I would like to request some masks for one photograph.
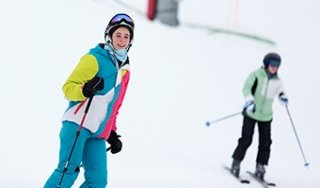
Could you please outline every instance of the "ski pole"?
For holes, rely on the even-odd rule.
[[[300,141],[295,127],[290,113],[289,110],[288,105],[285,105],[290,121],[295,134],[295,136],[297,140],[302,156],[304,160],[304,164],[305,162],[304,166],[307,167],[309,166],[309,164],[306,159],[305,154],[304,154],[302,146]]]
[[[222,121],[226,119],[228,119],[235,116],[242,114],[242,110],[241,112],[234,113],[224,117],[211,121],[207,121],[206,124],[206,126],[210,126],[211,124],[216,123]]]
[[[71,157],[73,153],[75,146],[76,143],[80,134],[80,132],[83,126],[83,124],[85,120],[87,114],[89,110],[89,108],[93,99],[93,97],[92,95],[89,99],[88,103],[84,112],[84,114],[82,118],[81,122],[78,129],[76,133],[76,137],[74,141],[70,152],[68,158],[64,167],[63,172],[61,178],[57,187],[60,188],[64,177],[66,172],[68,169]]]

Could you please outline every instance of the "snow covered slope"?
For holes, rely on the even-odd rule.
[[[58,159],[60,120],[67,103],[61,91],[61,86],[82,55],[97,43],[102,42],[104,29],[111,16],[119,12],[126,12],[132,16],[136,23],[135,41],[130,51],[132,78],[127,96],[118,119],[119,129],[124,145],[123,151],[116,155],[109,155],[109,187],[116,188],[209,188],[260,187],[254,181],[249,185],[241,185],[222,169],[222,165],[230,165],[232,153],[240,135],[242,117],[238,116],[206,127],[205,122],[240,111],[243,101],[241,90],[243,82],[248,73],[262,65],[262,58],[267,52],[276,51],[282,55],[283,63],[280,69],[280,75],[284,82],[290,102],[289,108],[299,135],[306,156],[311,165],[306,169],[285,108],[275,101],[274,108],[275,113],[272,130],[273,143],[270,164],[267,169],[266,178],[276,182],[279,188],[320,188],[320,152],[316,143],[320,143],[318,120],[320,103],[318,99],[320,95],[319,52],[320,36],[319,13],[318,9],[320,2],[316,0],[308,0],[295,2],[287,0],[239,1],[237,26],[232,22],[234,1],[203,0],[199,1],[184,0],[180,2],[179,16],[182,26],[177,28],[171,28],[163,25],[159,22],[150,22],[143,17],[147,1],[136,0],[124,1],[126,6],[114,0],[58,0],[46,2],[39,0],[1,0],[0,19],[2,27],[0,31],[1,67],[0,82],[2,103],[1,107],[0,166],[0,187],[42,187],[54,168]],[[197,24],[222,30],[228,30],[260,36],[275,41],[274,45],[224,32],[214,32],[189,26]],[[247,154],[242,166],[243,170],[254,170],[257,147],[257,134]],[[81,173],[74,187],[79,187],[83,178]]]

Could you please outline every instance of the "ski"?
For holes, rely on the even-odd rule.
[[[246,172],[258,182],[265,188],[275,187],[277,185],[274,183],[272,183],[265,180],[262,180],[259,178],[253,173],[249,171]]]
[[[231,171],[230,167],[226,166],[224,166],[222,167],[226,170],[234,177],[241,183],[245,184],[249,184],[251,182],[249,180],[245,179],[244,179],[240,176],[238,176],[238,177],[231,173]]]

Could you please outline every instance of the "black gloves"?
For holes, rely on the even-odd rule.
[[[111,149],[111,153],[114,154],[120,152],[122,148],[122,143],[120,139],[118,138],[120,137],[122,137],[115,132],[116,131],[111,131],[109,138],[108,137],[107,141],[110,145]]]
[[[84,86],[82,90],[83,95],[86,97],[91,97],[98,91],[102,90],[104,87],[104,80],[100,77],[96,76],[84,84]]]

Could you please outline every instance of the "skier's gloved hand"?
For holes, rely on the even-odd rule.
[[[122,148],[122,143],[120,139],[118,138],[120,137],[122,137],[115,132],[116,131],[111,131],[109,138],[108,137],[107,141],[110,145],[111,149],[111,153],[114,154],[120,152]]]
[[[246,101],[243,107],[243,109],[242,114],[245,115],[248,113],[246,112],[252,112],[254,113],[256,109],[255,108],[255,104],[253,96],[249,95],[251,96],[247,96],[246,99]]]
[[[244,108],[244,110],[248,111],[255,112],[255,100],[253,96],[252,95],[248,95],[245,99],[245,104],[243,108]]]
[[[97,91],[101,91],[104,87],[104,80],[100,77],[96,76],[84,84],[83,89],[82,87],[82,92],[85,97],[92,97]]]
[[[255,102],[252,100],[248,101],[247,101],[244,106],[245,107],[243,107],[245,111],[250,112],[248,111],[253,112],[255,112]]]
[[[288,105],[288,97],[284,94],[286,93],[281,92],[279,95],[279,99],[282,104],[284,105]]]

